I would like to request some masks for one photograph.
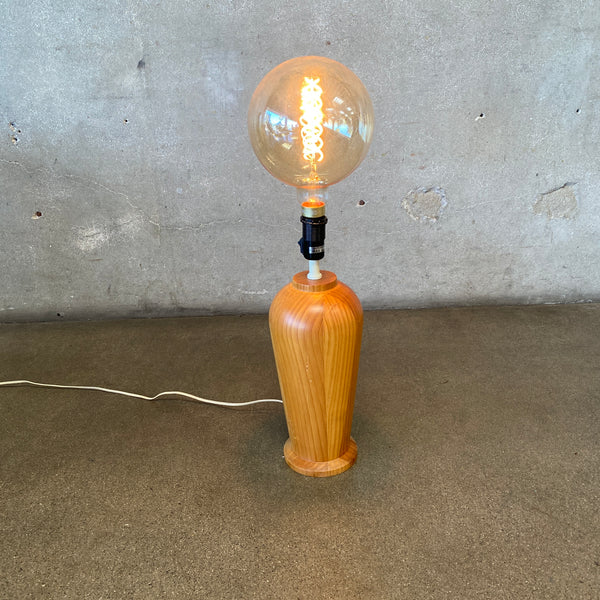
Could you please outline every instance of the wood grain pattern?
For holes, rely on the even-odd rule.
[[[283,448],[288,466],[303,474],[320,477],[338,474],[354,464],[357,452],[356,445],[350,436],[362,333],[363,313],[359,300],[350,288],[337,280],[335,274],[323,270],[323,279],[315,281],[308,280],[305,272],[295,275],[292,282],[283,288],[274,299],[269,312],[269,323],[290,438]]]

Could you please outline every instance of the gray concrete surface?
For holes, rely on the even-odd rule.
[[[353,432],[359,446],[359,461],[349,472],[327,480],[306,479],[288,469],[281,454],[287,431],[279,405],[230,410],[171,400],[152,403],[93,392],[0,388],[0,597],[8,599],[191,598],[462,599],[597,599],[600,586],[600,373],[600,305],[367,312]],[[11,324],[0,326],[0,379],[28,378],[44,381],[93,384],[148,393],[175,388],[231,402],[278,395],[278,389],[265,316],[248,316],[79,323]]]
[[[0,266],[3,274],[0,308],[1,321],[264,312],[276,290],[305,265],[295,245],[300,233],[295,192],[269,177],[254,157],[246,134],[246,112],[251,93],[266,71],[294,55],[319,54],[339,60],[357,72],[371,92],[376,112],[376,137],[366,162],[347,180],[331,188],[326,266],[348,281],[368,308],[474,304],[570,302],[600,299],[598,140],[600,136],[600,7],[588,0],[408,2],[342,0],[190,2],[32,0],[28,2],[0,1],[5,24],[0,33]]]

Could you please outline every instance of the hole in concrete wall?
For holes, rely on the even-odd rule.
[[[125,118],[124,120],[123,118],[123,123],[126,124],[130,121],[129,120]]]
[[[484,119],[485,117],[485,113],[481,112],[475,119],[476,120]]]
[[[580,108],[577,108],[575,112],[578,114],[582,111],[581,110]]]
[[[8,123],[10,131],[13,132],[10,137],[11,142],[16,145],[20,140],[18,136],[15,134],[21,134],[22,132],[21,128],[18,127],[15,122],[12,121]]]
[[[146,65],[144,58],[140,59],[137,65],[137,68],[140,69],[144,69]]]
[[[362,199],[358,201],[357,206],[363,206],[367,203]]]

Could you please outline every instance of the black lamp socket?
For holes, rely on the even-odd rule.
[[[323,215],[318,217],[310,217],[302,215],[300,220],[302,224],[302,237],[299,242],[302,255],[308,260],[321,260],[324,256],[324,246],[326,230],[327,217]]]

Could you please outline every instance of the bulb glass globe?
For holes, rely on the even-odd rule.
[[[249,136],[255,153],[262,164],[272,175],[289,185],[299,188],[299,197],[302,202],[309,197],[314,201],[324,201],[327,187],[343,179],[356,169],[367,153],[372,137],[374,123],[373,108],[368,92],[358,77],[341,63],[324,57],[308,56],[291,59],[281,64],[266,75],[255,90],[251,100],[248,115]]]

